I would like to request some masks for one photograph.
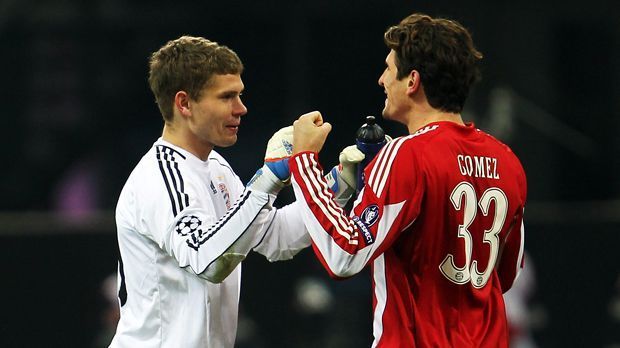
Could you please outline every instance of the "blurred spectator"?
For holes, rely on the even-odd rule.
[[[620,277],[619,275],[615,283],[615,290],[608,305],[608,313],[610,318],[611,326],[610,342],[604,347],[609,348],[620,348]]]
[[[524,268],[510,290],[504,294],[506,310],[509,325],[510,337],[510,347],[515,348],[534,348],[538,347],[531,332],[543,325],[545,315],[543,310],[538,306],[532,306],[532,299],[536,289],[536,274],[534,264],[527,250],[524,254],[525,262]]]
[[[95,348],[101,348],[108,347],[115,333],[117,324],[120,317],[119,304],[117,294],[117,276],[115,272],[114,274],[110,275],[103,280],[100,290],[105,303],[100,317],[101,323],[100,330],[96,335],[92,347]]]
[[[84,217],[98,209],[99,209],[100,185],[100,164],[92,160],[84,160],[76,163],[65,172],[56,185],[53,195],[54,207],[56,211],[64,216],[74,218]]]

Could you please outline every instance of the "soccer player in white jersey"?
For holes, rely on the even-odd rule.
[[[271,261],[289,259],[300,250],[310,245],[310,240],[294,204],[278,209],[271,207],[276,195],[289,176],[286,160],[291,152],[292,126],[277,132],[268,145],[266,163],[245,188],[224,158],[215,151],[213,147],[227,147],[235,144],[242,116],[248,112],[240,97],[244,87],[241,77],[243,66],[237,55],[228,48],[203,38],[184,36],[166,44],[151,56],[149,82],[165,123],[162,135],[142,158],[129,177],[120,195],[116,211],[116,219],[121,260],[119,264],[119,295],[121,316],[111,347],[233,347],[236,333],[241,274],[241,262],[251,249],[263,254]]]

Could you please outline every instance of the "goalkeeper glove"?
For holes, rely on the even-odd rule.
[[[326,180],[330,188],[334,193],[334,198],[336,202],[340,207],[344,207],[356,190],[356,180],[357,167],[364,158],[365,156],[355,145],[351,145],[342,150],[339,156],[339,165],[335,166],[325,177]]]
[[[268,142],[264,160],[264,165],[258,169],[255,175],[248,183],[246,187],[250,189],[276,195],[283,187],[290,183],[290,173],[288,163],[289,158],[292,154],[293,134],[293,126],[289,126],[279,130],[272,136]]]

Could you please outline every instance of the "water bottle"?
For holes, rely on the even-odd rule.
[[[377,124],[374,116],[366,116],[366,123],[361,126],[356,133],[356,145],[359,150],[365,154],[364,160],[358,165],[357,178],[357,188],[358,194],[364,186],[365,179],[364,176],[364,168],[373,160],[376,155],[386,143],[385,133],[383,129]]]

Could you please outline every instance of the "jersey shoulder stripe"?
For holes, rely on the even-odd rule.
[[[173,214],[175,216],[186,207],[189,205],[189,196],[185,191],[185,186],[183,178],[179,169],[179,164],[177,160],[178,156],[183,159],[186,159],[184,155],[177,151],[165,145],[156,145],[156,158],[158,162],[159,168],[167,190],[171,203]]]
[[[169,155],[172,160],[176,160],[177,159],[173,156],[177,155],[183,159],[187,159],[185,158],[187,157],[180,152],[168,146],[160,144],[159,144],[155,146],[159,149],[165,150],[165,153]]]
[[[383,148],[378,155],[376,162],[371,171],[368,182],[370,187],[377,197],[380,197],[384,190],[393,164],[399,150],[406,141],[433,131],[440,127],[437,125],[431,125],[423,128],[410,135],[398,138],[392,141]]]

